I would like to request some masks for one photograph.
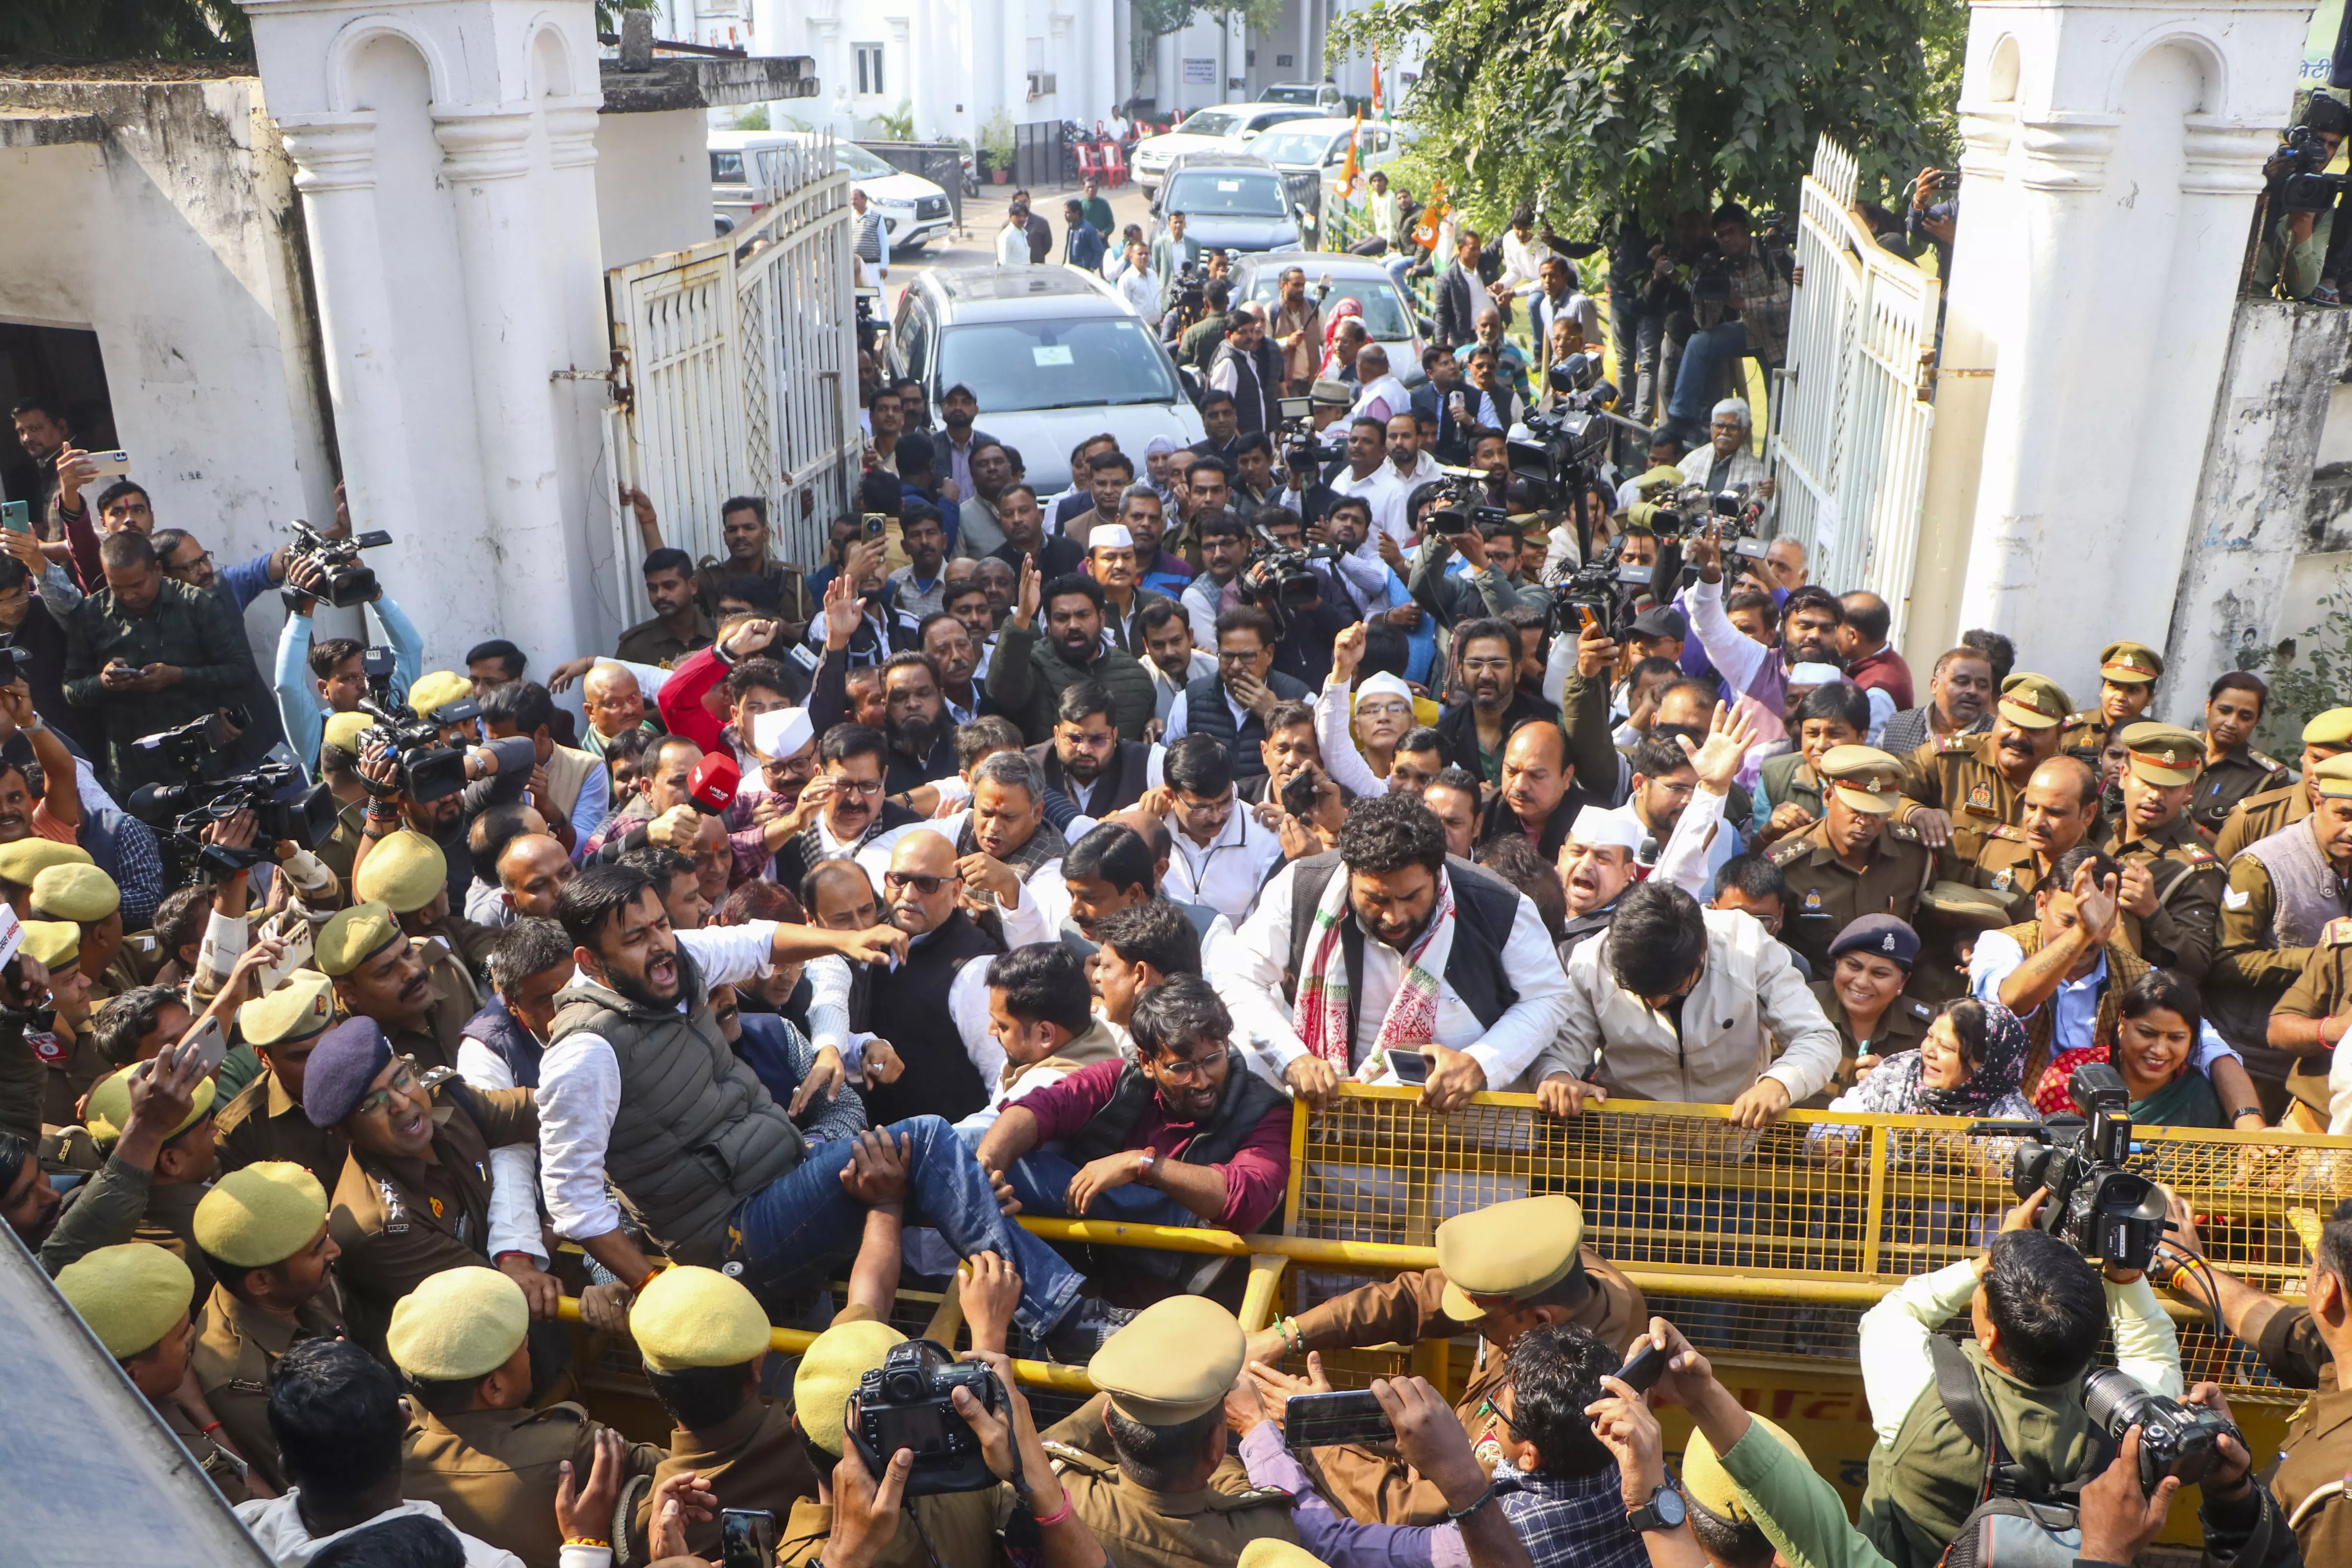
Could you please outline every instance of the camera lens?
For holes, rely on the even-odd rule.
[[[2155,1397],[2127,1373],[2110,1368],[2095,1368],[2084,1379],[2083,1400],[2088,1416],[2118,1441],[2132,1425],[2146,1425],[2155,1405]]]

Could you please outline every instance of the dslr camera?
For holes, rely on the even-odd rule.
[[[469,698],[447,704],[427,718],[414,718],[393,700],[390,687],[395,658],[390,647],[373,647],[362,653],[362,668],[370,693],[357,706],[377,721],[359,737],[362,748],[379,744],[394,754],[398,769],[395,784],[382,790],[383,795],[404,794],[421,805],[457,793],[466,785],[464,750],[443,743],[440,733],[442,727],[478,716],[478,705]],[[380,788],[371,780],[371,794]]]
[[[1008,1400],[993,1371],[982,1363],[956,1361],[944,1347],[930,1340],[911,1340],[891,1346],[881,1367],[864,1373],[856,1394],[856,1418],[846,1431],[870,1473],[881,1476],[891,1456],[901,1448],[912,1450],[913,1464],[905,1487],[906,1498],[971,1491],[994,1486],[998,1479],[988,1466],[978,1436],[952,1405],[952,1392],[967,1388],[987,1411],[1003,1412]]]
[[[2112,1368],[2095,1368],[2085,1378],[2083,1394],[2085,1413],[2118,1445],[2132,1426],[2141,1427],[2138,1463],[2141,1490],[2151,1493],[2165,1477],[2177,1477],[2184,1486],[2198,1485],[2224,1462],[2219,1441],[2225,1436],[2243,1440],[2235,1425],[2214,1410],[2147,1391],[2128,1374]]]
[[[2323,174],[2332,156],[2319,132],[2307,125],[2296,125],[2287,132],[2281,150],[2293,159],[2293,171],[2285,174],[2279,184],[2280,202],[2284,212],[2294,213],[2324,211],[2334,204],[2345,187],[2346,176]]]
[[[135,817],[166,830],[173,857],[207,882],[272,858],[277,843],[285,840],[313,850],[334,832],[340,809],[325,784],[313,784],[282,742],[257,767],[222,779],[205,777],[205,761],[221,753],[252,721],[246,709],[231,707],[132,742],[134,749],[160,752],[184,783],[142,784],[132,791],[127,805]],[[257,819],[254,844],[242,849],[204,842],[205,828],[241,811],[252,811]]]
[[[388,544],[393,537],[385,531],[369,531],[346,539],[330,539],[314,531],[303,520],[295,520],[291,525],[297,542],[288,552],[289,572],[297,562],[310,562],[325,574],[326,591],[318,596],[335,607],[347,608],[372,601],[380,590],[376,574],[362,563],[361,551]],[[311,595],[288,586],[279,591],[289,610]]]
[[[2082,1115],[2056,1114],[2042,1123],[1977,1122],[1969,1131],[2024,1137],[2013,1161],[2012,1187],[2021,1200],[2042,1187],[2049,1191],[2038,1218],[2039,1226],[2066,1241],[2086,1258],[2104,1267],[2146,1269],[2166,1228],[2168,1205],[2152,1182],[2124,1168],[2133,1150],[2128,1090],[2116,1068],[2106,1063],[2088,1063],[2075,1069],[2068,1080],[2069,1094]]]

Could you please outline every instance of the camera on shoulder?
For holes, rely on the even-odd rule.
[[[369,602],[376,596],[380,587],[375,573],[364,564],[360,552],[391,543],[391,533],[380,530],[362,532],[346,539],[327,539],[299,518],[290,524],[297,542],[287,550],[289,578],[296,563],[308,563],[317,567],[325,578],[324,591],[313,594],[289,586],[281,590],[281,597],[291,610],[301,600],[315,597],[335,607],[348,608]]]
[[[2058,1114],[2041,1123],[1983,1121],[1971,1124],[1970,1132],[2020,1136],[2031,1140],[2017,1148],[2011,1184],[2021,1200],[2045,1187],[2048,1194],[2038,1215],[2039,1227],[2062,1238],[2095,1265],[2127,1270],[2146,1269],[2166,1227],[2168,1209],[2164,1194],[2147,1179],[2124,1168],[2133,1151],[2128,1090],[2118,1071],[2107,1063],[2089,1063],[2076,1068],[2068,1080],[2069,1094],[2081,1115]]]

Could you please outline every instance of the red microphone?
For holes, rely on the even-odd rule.
[[[707,753],[695,766],[689,777],[688,795],[698,810],[707,815],[720,815],[735,798],[740,780],[740,770],[734,757],[724,751]]]

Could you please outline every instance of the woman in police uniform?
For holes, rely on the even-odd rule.
[[[1853,1084],[1858,1058],[1878,1058],[1919,1047],[1936,1011],[1930,1004],[1905,994],[1920,949],[1920,938],[1909,924],[1888,914],[1862,915],[1847,924],[1829,946],[1831,973],[1811,982],[1810,988],[1841,1037],[1841,1061],[1831,1085],[1804,1103],[1811,1108],[1822,1108]]]

